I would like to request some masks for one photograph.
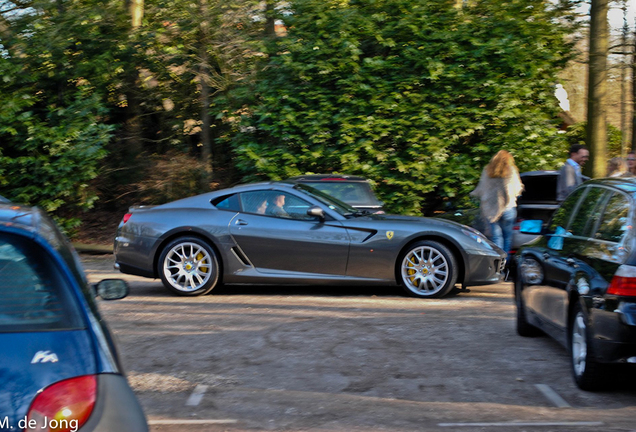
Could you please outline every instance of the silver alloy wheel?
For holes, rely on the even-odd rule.
[[[195,291],[203,287],[209,280],[213,272],[213,262],[212,258],[206,249],[197,243],[189,242],[183,242],[176,245],[168,251],[163,261],[163,270],[165,278],[171,286],[180,291],[187,292]]]
[[[572,358],[575,375],[580,376],[585,372],[586,366],[587,353],[586,326],[585,319],[582,312],[579,311],[575,317],[572,328]]]
[[[438,249],[428,246],[420,246],[409,251],[403,259],[401,267],[401,274],[404,282],[408,289],[416,293],[429,296],[437,293],[444,287],[449,278],[449,265],[444,255]]]
[[[542,265],[536,260],[532,258],[523,258],[520,265],[522,275],[526,283],[532,285],[537,285],[542,283],[544,277]]]

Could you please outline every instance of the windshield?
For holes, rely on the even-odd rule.
[[[348,217],[357,216],[368,212],[359,211],[353,207],[325,193],[305,184],[298,184],[293,187],[300,190],[318,200],[332,210],[343,216]]]

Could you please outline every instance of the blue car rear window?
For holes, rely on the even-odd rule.
[[[6,233],[0,233],[0,332],[38,331],[79,329],[85,327],[76,302],[72,294],[71,287],[51,255],[33,240],[17,235]]]

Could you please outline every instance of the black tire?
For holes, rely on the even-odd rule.
[[[410,295],[423,298],[441,298],[450,292],[455,285],[458,277],[458,265],[455,256],[444,244],[435,241],[425,240],[410,245],[400,256],[397,265],[398,280],[406,292]]]
[[[569,336],[571,367],[572,373],[574,380],[580,389],[590,391],[595,391],[605,389],[609,384],[608,366],[595,361],[591,344],[591,339],[587,316],[578,303],[573,306],[570,319]]]
[[[522,285],[521,275],[517,274],[514,284],[515,292],[515,301],[517,313],[516,329],[518,334],[523,337],[535,337],[541,335],[543,332],[539,329],[528,322],[527,318],[525,305],[522,296],[521,297]]]
[[[158,263],[158,272],[165,287],[173,293],[184,296],[197,296],[207,294],[217,285],[219,277],[219,266],[217,255],[212,247],[206,242],[197,237],[185,236],[176,239],[168,243],[161,252]]]

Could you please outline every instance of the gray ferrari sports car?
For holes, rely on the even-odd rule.
[[[450,221],[430,218],[371,214],[356,209],[307,185],[290,181],[244,185],[191,197],[158,206],[131,208],[118,227],[114,247],[117,268],[124,273],[161,279],[166,288],[179,295],[203,295],[221,283],[292,284],[365,284],[402,285],[407,293],[419,297],[443,297],[459,282],[464,287],[496,283],[502,279],[506,254],[475,229]]]

